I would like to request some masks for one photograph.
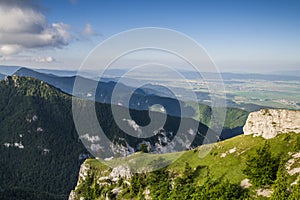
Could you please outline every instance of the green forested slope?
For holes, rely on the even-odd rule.
[[[71,106],[71,98],[52,87],[35,79],[15,77],[0,83],[0,153],[0,199],[66,199],[70,189],[74,187],[78,175],[78,171],[81,161],[78,156],[86,151],[79,140],[72,123]]]

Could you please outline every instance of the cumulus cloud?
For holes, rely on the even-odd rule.
[[[14,44],[8,44],[4,45],[0,45],[0,53],[4,55],[8,55],[15,54],[20,52],[22,48],[20,45]]]
[[[62,23],[48,23],[47,19],[40,11],[36,5],[32,1],[28,0],[12,0],[8,1],[0,1],[0,55],[10,55],[18,53],[25,49],[30,49],[47,47],[54,48],[60,48],[69,44],[72,39],[72,35],[69,30],[69,25]]]
[[[100,35],[97,31],[95,31],[91,24],[87,23],[85,26],[84,30],[80,33],[85,37],[95,36]]]
[[[55,59],[53,57],[49,56],[47,57],[37,57],[33,58],[33,61],[41,63],[51,63],[55,61]]]

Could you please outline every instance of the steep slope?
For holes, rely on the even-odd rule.
[[[71,189],[76,181],[78,170],[81,162],[80,155],[87,152],[79,140],[72,121],[70,97],[50,86],[35,79],[12,77],[5,80],[0,83],[0,90],[1,94],[0,103],[0,150],[1,154],[0,161],[0,199],[65,199],[69,189]],[[23,196],[27,193],[27,198]]]
[[[177,199],[268,199],[269,195],[276,199],[286,199],[295,200],[300,198],[299,190],[300,188],[300,134],[292,133],[283,133],[267,140],[262,137],[254,137],[251,135],[242,135],[223,141],[216,143],[208,154],[203,157],[207,149],[205,145],[196,148],[196,149],[185,152],[173,163],[167,167],[155,172],[147,173],[135,174],[130,170],[130,166],[124,163],[112,169],[95,159],[88,159],[81,167],[78,183],[74,191],[71,192],[70,199],[78,199],[81,197],[95,199]],[[174,157],[174,154],[168,154],[164,156],[155,155],[157,164],[164,162],[170,157]],[[137,162],[148,162],[140,159],[143,155],[129,157],[126,163]],[[299,124],[281,124],[281,128],[285,130]],[[153,160],[147,164],[150,166],[155,164]],[[265,124],[272,124],[272,121],[267,120]],[[261,122],[261,118],[257,118],[256,122]],[[248,119],[253,122],[255,122],[253,118]],[[291,115],[285,115],[286,118]]]

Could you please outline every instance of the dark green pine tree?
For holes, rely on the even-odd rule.
[[[262,186],[272,184],[275,179],[276,179],[276,175],[279,165],[279,159],[272,154],[270,147],[270,145],[266,142],[263,147],[257,149],[255,153],[247,158],[246,162],[246,166],[243,171],[244,174],[250,179],[251,179],[252,183],[257,186]]]
[[[288,189],[287,174],[285,168],[285,162],[281,162],[280,166],[277,172],[277,177],[272,187],[273,187],[273,193],[270,199],[271,200],[279,200],[286,199],[288,198],[290,193],[289,193]]]

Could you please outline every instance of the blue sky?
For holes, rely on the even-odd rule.
[[[141,1],[133,0],[120,1],[112,0],[58,0],[28,1],[21,3],[17,0],[13,0],[12,3],[0,4],[0,8],[5,6],[10,8],[17,7],[33,10],[42,15],[37,15],[37,23],[46,24],[43,32],[54,34],[58,39],[54,42],[43,41],[37,44],[24,44],[23,39],[20,43],[11,44],[13,40],[6,41],[6,37],[1,37],[1,31],[8,31],[2,27],[7,24],[0,24],[0,49],[4,50],[0,53],[0,64],[23,65],[42,68],[77,69],[84,58],[98,43],[115,34],[129,29],[143,27],[162,27],[177,30],[193,38],[206,49],[221,71],[250,72],[266,72],[286,70],[298,70],[300,65],[300,2],[296,0],[208,0],[204,1],[198,0],[179,1],[175,0],[145,0]],[[13,14],[10,20],[16,20]],[[5,15],[4,8],[1,15]],[[9,31],[15,30],[14,26]],[[27,27],[21,30],[27,31]],[[60,30],[66,31],[61,34]]]

